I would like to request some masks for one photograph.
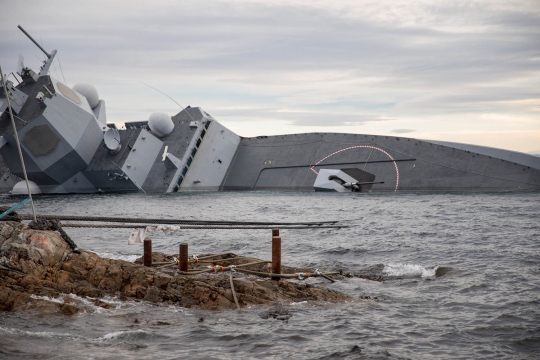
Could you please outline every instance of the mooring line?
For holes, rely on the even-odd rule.
[[[83,228],[123,228],[127,229],[140,228],[144,228],[157,225],[155,224],[150,225],[148,224],[133,224],[129,225],[111,224],[93,224],[71,223],[62,223],[62,227]],[[182,225],[179,230],[190,230],[201,229],[205,230],[220,229],[229,229],[233,230],[242,229],[263,229],[270,230],[275,227],[269,226],[241,226],[211,225],[207,226],[203,225]],[[313,229],[346,228],[349,226],[341,225],[332,225],[310,226],[298,225],[300,226],[282,226],[281,229]]]
[[[311,225],[334,224],[340,222],[340,220],[309,222],[266,222],[244,221],[203,220],[170,219],[142,218],[112,217],[84,216],[60,215],[37,215],[37,218],[51,220],[74,221],[83,221],[110,222],[133,223],[169,224],[202,225],[280,225]],[[33,215],[27,214],[20,214],[23,220],[31,220]]]

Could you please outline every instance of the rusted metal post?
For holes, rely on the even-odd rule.
[[[276,236],[280,236],[279,233],[279,228],[273,228],[272,231],[272,237]]]
[[[281,274],[281,237],[279,236],[272,236],[272,273],[277,274]],[[280,280],[280,278],[278,277],[274,277],[271,279],[276,280]]]
[[[188,244],[186,243],[181,243],[179,247],[179,257],[180,265],[179,263],[180,271],[188,271],[188,266],[189,262],[188,257]]]
[[[145,238],[143,242],[144,248],[143,262],[144,266],[149,267],[153,266],[152,265],[152,240],[148,238]]]

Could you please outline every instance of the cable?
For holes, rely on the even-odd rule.
[[[185,230],[204,229],[208,230],[217,229],[229,229],[233,230],[242,229],[262,229],[271,230],[275,228],[271,226],[256,225],[252,226],[241,226],[233,225],[229,226],[225,225],[183,225],[180,230]],[[144,228],[155,225],[148,225],[134,224],[130,225],[110,224],[93,224],[71,223],[63,223],[63,227],[82,228],[121,228],[125,229]],[[343,225],[332,225],[310,226],[304,225],[296,226],[293,225],[289,226],[284,226],[279,229],[313,229],[346,228],[349,226]]]
[[[59,57],[59,55],[57,55],[58,60],[59,64],[59,65],[63,79],[64,81],[64,85],[65,83],[67,87],[67,83],[65,79],[63,71]]]
[[[39,218],[53,220],[76,221],[116,222],[125,223],[141,223],[193,225],[268,225],[311,225],[334,224],[338,222],[338,220],[313,222],[261,222],[239,221],[203,220],[164,219],[148,218],[107,217],[89,216],[52,215],[35,215]],[[19,214],[25,220],[30,220],[30,214]]]

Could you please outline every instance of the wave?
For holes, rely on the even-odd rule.
[[[120,342],[143,340],[153,336],[142,329],[137,330],[121,331],[113,332],[97,338],[89,338],[69,333],[64,333],[49,331],[31,331],[0,326],[0,333],[6,333],[10,335],[23,336],[27,336],[37,338],[45,338],[69,340],[79,339],[94,342],[111,342],[122,341]]]
[[[54,298],[47,296],[40,296],[32,294],[31,293],[30,297],[37,300],[42,300],[60,304],[64,304],[65,302],[64,298]]]
[[[46,331],[38,332],[34,331],[30,331],[0,326],[0,331],[6,333],[13,335],[19,335],[17,336],[24,335],[34,337],[46,338],[69,339],[74,339],[79,337],[69,333],[62,333]]]
[[[141,329],[136,330],[122,331],[121,331],[109,333],[105,335],[95,339],[93,340],[100,341],[123,340],[133,340],[148,335],[148,333]]]
[[[89,341],[101,343],[117,343],[132,344],[138,347],[147,347],[141,343],[147,343],[151,342],[154,343],[157,341],[164,341],[168,342],[171,338],[168,334],[162,334],[155,332],[148,332],[142,329],[138,329],[136,330],[128,330],[112,332],[106,334],[100,337],[89,339]]]
[[[56,298],[47,296],[42,296],[31,294],[30,297],[37,300],[41,300],[63,305],[64,304],[76,304],[82,307],[85,312],[102,314],[115,309],[127,308],[135,306],[132,303],[120,300],[116,298],[108,296],[102,298],[82,297],[72,293],[73,294],[65,294],[62,296]],[[101,306],[105,304],[107,306]]]
[[[430,268],[417,264],[406,264],[398,263],[396,264],[391,264],[385,265],[382,271],[386,276],[393,277],[413,277],[432,278],[436,276],[437,270],[440,266],[437,266]]]

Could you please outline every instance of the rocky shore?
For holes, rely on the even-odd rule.
[[[176,274],[176,266],[161,267],[145,267],[139,262],[132,263],[126,261],[103,258],[94,253],[82,249],[76,254],[57,232],[31,229],[25,224],[14,221],[2,221],[0,225],[0,310],[6,311],[37,307],[42,297],[55,298],[71,294],[90,299],[96,306],[108,307],[107,303],[99,300],[106,296],[113,296],[123,300],[132,300],[213,310],[236,309],[230,282],[230,273],[204,273],[196,275]],[[234,289],[241,307],[252,305],[269,305],[301,301],[324,302],[338,302],[352,300],[350,296],[326,287],[284,280],[276,281],[251,275],[234,273]],[[215,263],[223,266],[256,262],[258,259],[242,258],[228,254],[214,256]],[[76,303],[61,302],[56,305],[63,314],[73,314],[81,311]],[[153,252],[153,262],[169,262],[173,257]],[[268,272],[267,264],[257,264],[245,269],[260,272]],[[282,267],[284,273],[310,270]]]

